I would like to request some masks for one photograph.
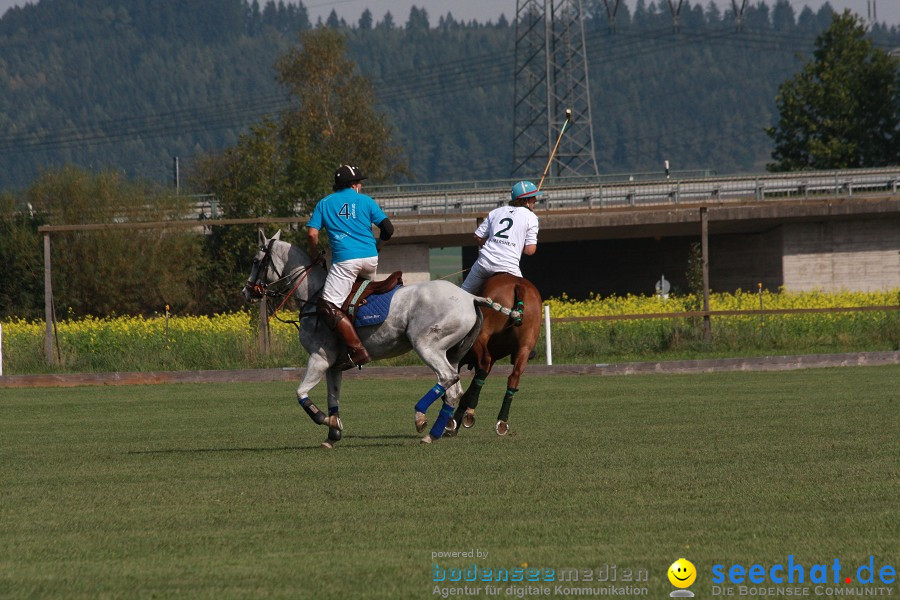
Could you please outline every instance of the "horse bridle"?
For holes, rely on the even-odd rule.
[[[263,257],[259,259],[254,259],[251,274],[247,281],[247,287],[261,300],[268,302],[268,298],[282,298],[281,303],[274,310],[269,312],[270,317],[274,316],[280,320],[276,315],[277,311],[281,309],[287,300],[308,276],[314,266],[320,264],[324,267],[324,259],[322,255],[307,265],[301,265],[285,276],[272,264],[272,249],[276,239],[271,239],[263,250]],[[298,298],[301,304],[298,312],[302,315],[304,310],[321,291],[320,289],[306,299]],[[274,269],[277,279],[270,283],[261,283],[270,268]],[[286,280],[288,284],[277,289],[273,287]]]
[[[272,294],[267,289],[269,284],[259,282],[268,271],[269,266],[267,263],[271,263],[271,252],[275,239],[271,239],[265,248],[260,248],[263,252],[263,257],[260,259],[254,258],[250,275],[246,283],[247,287],[252,290],[257,298],[262,298]],[[276,269],[276,274],[280,275]]]

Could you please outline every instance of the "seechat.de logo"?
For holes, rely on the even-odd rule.
[[[691,562],[684,558],[678,558],[669,568],[667,574],[672,585],[678,588],[670,593],[670,597],[693,597],[694,593],[687,589],[695,582],[697,574],[697,570]]]
[[[756,584],[831,584],[893,584],[896,579],[896,569],[891,565],[877,565],[874,556],[870,556],[868,561],[859,566],[855,565],[845,569],[838,558],[820,564],[806,565],[796,561],[794,555],[789,555],[786,562],[772,565],[755,564],[747,566],[740,564],[734,564],[727,568],[723,565],[717,564],[712,567],[712,584],[726,583],[737,584],[747,583]]]

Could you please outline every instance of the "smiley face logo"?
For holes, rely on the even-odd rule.
[[[696,578],[697,572],[695,567],[691,562],[684,558],[680,558],[670,566],[668,573],[668,577],[672,585],[678,588],[686,588],[692,585]]]

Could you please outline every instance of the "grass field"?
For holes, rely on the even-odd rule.
[[[450,247],[446,248],[431,248],[429,254],[431,279],[444,278],[457,284],[461,284],[464,278],[465,273],[461,273],[462,267],[462,253],[460,247]]]
[[[525,377],[513,406],[511,436],[498,439],[492,426],[506,382],[496,377],[485,386],[476,428],[431,446],[420,446],[412,424],[412,404],[431,385],[429,380],[345,381],[345,439],[333,452],[318,448],[326,432],[314,426],[296,404],[291,384],[97,387],[0,390],[0,596],[15,598],[434,598],[433,568],[497,567],[617,569],[620,586],[624,569],[647,570],[646,597],[667,598],[672,588],[665,574],[671,562],[684,555],[700,573],[692,589],[699,598],[710,598],[712,565],[796,563],[859,566],[874,556],[875,566],[899,565],[898,366],[761,373],[601,377]],[[433,558],[433,553],[473,550],[488,554],[480,558]],[[321,387],[314,399],[324,406]]]

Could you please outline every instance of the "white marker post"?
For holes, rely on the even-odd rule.
[[[550,309],[549,305],[544,305],[544,316],[545,324],[544,322],[546,349],[546,363],[548,366],[553,364],[552,361],[552,345],[551,338],[550,315]]]

